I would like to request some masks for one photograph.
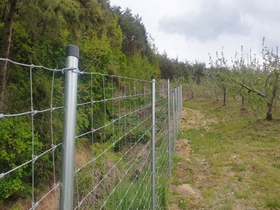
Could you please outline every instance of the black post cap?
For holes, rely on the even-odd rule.
[[[78,58],[79,58],[79,48],[77,46],[73,45],[68,45],[66,48],[66,57],[70,56],[74,56]]]

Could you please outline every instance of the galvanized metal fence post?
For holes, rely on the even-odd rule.
[[[151,196],[152,194],[151,201],[151,209],[154,210],[156,209],[156,173],[155,156],[155,141],[156,125],[155,112],[156,112],[155,108],[156,104],[155,105],[156,99],[156,81],[154,76],[152,76],[152,85],[151,83],[152,89],[152,136],[151,155]]]
[[[179,110],[180,112],[179,107],[179,91],[180,87],[178,86],[176,89],[176,107],[177,121],[177,134],[176,132],[177,136],[176,137],[178,138],[179,127],[180,123],[180,117]]]
[[[178,86],[177,91],[177,114],[178,118],[177,116],[178,121],[177,119],[178,127],[177,125],[178,130],[177,134],[179,132],[180,122],[180,96],[179,98],[180,92],[180,86]]]
[[[62,173],[60,191],[60,210],[69,210],[73,209],[74,172],[75,158],[75,152],[76,118],[77,94],[78,69],[79,51],[79,47],[72,45],[68,45],[66,48],[66,58],[65,81],[65,88],[64,111],[64,125],[63,132],[62,155]]]
[[[172,102],[173,118],[173,148],[174,146],[173,151],[174,155],[176,152],[176,120],[175,105],[175,92],[173,92],[172,97]]]
[[[179,107],[180,105],[179,109],[180,117],[180,121],[181,123],[182,115],[183,104],[182,95],[182,85],[180,85],[179,101]]]
[[[176,94],[175,92],[176,96],[176,109],[177,123],[176,136],[176,140],[178,138],[179,126],[180,119],[179,112],[179,85],[176,89]]]
[[[178,137],[179,130],[180,124],[180,105],[179,96],[180,90],[180,86],[178,86],[177,89],[177,98],[176,96],[177,100],[177,139]]]
[[[177,104],[176,101],[177,103],[176,98],[176,91],[177,93],[176,88],[174,88],[174,132],[175,138],[174,136],[176,142],[177,134]]]
[[[168,109],[167,107],[168,111],[168,123],[167,121],[168,125],[168,154],[169,170],[169,179],[171,178],[172,164],[172,149],[171,134],[171,130],[170,132],[171,127],[170,122],[171,124],[170,117],[170,81],[168,78],[167,83],[167,101],[168,105],[167,103]]]

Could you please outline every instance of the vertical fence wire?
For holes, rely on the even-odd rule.
[[[35,157],[34,150],[34,113],[35,115],[34,111],[33,94],[33,77],[32,72],[33,66],[30,66],[29,74],[30,76],[30,82],[29,80],[30,86],[30,108],[31,112],[34,112],[31,115],[31,133],[32,151],[31,158],[33,159],[32,164],[32,207],[33,209],[36,204],[35,199],[35,193],[34,189],[35,185],[35,173],[34,164],[36,160],[34,157]]]
[[[55,161],[56,163],[55,150],[56,152],[55,147],[54,130],[54,126],[53,119],[54,118],[53,111],[53,101],[54,95],[53,97],[54,91],[55,73],[54,71],[52,74],[51,92],[50,105],[51,110],[50,113],[50,132],[51,140],[52,154],[53,176],[53,189],[54,187],[53,195],[53,199],[54,203],[53,208],[55,209],[57,205],[58,207],[58,203],[57,182],[56,166]]]

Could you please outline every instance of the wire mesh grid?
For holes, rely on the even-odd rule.
[[[62,123],[59,119],[63,113],[63,104],[60,98],[62,94],[57,94],[61,89],[63,70],[52,69],[41,66],[30,65],[14,62],[8,59],[1,59],[9,62],[10,71],[15,73],[22,71],[23,79],[27,82],[24,84],[18,83],[17,85],[9,87],[6,91],[9,101],[7,101],[9,107],[4,107],[4,111],[0,116],[1,162],[0,175],[1,197],[4,198],[14,199],[19,196],[23,196],[27,197],[27,201],[23,208],[28,209],[43,209],[47,206],[51,209],[56,209],[59,204],[59,179],[60,161],[61,135]],[[52,202],[47,204],[46,197],[52,197]],[[42,78],[46,79],[43,82]]]
[[[83,129],[77,133],[76,144],[84,146],[76,146],[75,197],[74,205],[76,209],[142,209],[149,208],[149,201],[148,197],[150,193],[149,187],[147,187],[150,183],[150,147],[149,143],[151,136],[150,130],[151,126],[151,102],[150,98],[151,90],[149,81],[140,80],[115,76],[88,73],[80,76],[80,80],[79,93],[84,92],[83,85],[87,83],[90,98],[85,98],[79,97],[78,116],[83,116],[86,118],[78,123],[77,127],[83,127]],[[79,154],[83,154],[84,160],[79,160]],[[80,125],[88,121],[87,128]],[[99,83],[98,89],[93,83]],[[84,174],[88,174],[86,180]],[[87,151],[83,149],[80,148],[88,148]]]
[[[151,209],[151,140],[152,136],[151,111],[151,81],[141,80],[106,74],[82,72],[79,76],[75,147],[74,196],[73,201],[75,209]],[[24,86],[26,95],[22,96],[25,100],[17,101],[19,97],[9,97],[15,105],[6,109],[14,112],[1,113],[1,127],[7,130],[1,132],[1,138],[8,146],[1,146],[2,158],[0,177],[0,182],[2,189],[14,187],[14,195],[6,196],[15,196],[24,192],[28,200],[23,208],[30,209],[59,209],[60,180],[63,118],[64,84],[63,75],[64,69],[58,70],[38,66],[22,64],[8,60],[11,69],[24,70],[29,84]],[[175,99],[171,97],[168,105],[168,95],[173,96],[165,81],[156,82],[156,174],[157,209],[161,209],[166,198],[166,184],[169,178],[167,172],[171,166],[169,155],[169,151],[174,151],[176,134]],[[14,94],[15,90],[11,88],[6,94]],[[20,149],[11,150],[13,146]],[[12,150],[11,155],[5,154]],[[20,106],[15,103],[25,103]],[[170,149],[170,138],[172,144]],[[167,119],[170,113],[170,120]]]

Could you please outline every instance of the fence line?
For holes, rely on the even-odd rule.
[[[21,130],[6,130],[17,138],[19,142],[11,142],[10,138],[1,137],[5,141],[11,143],[15,148],[19,144],[26,143],[21,152],[11,151],[17,155],[14,161],[1,160],[5,165],[0,172],[0,190],[6,190],[12,187],[19,192],[28,190],[31,183],[31,189],[27,194],[30,198],[30,203],[24,208],[33,209],[60,209],[83,209],[164,209],[167,189],[167,184],[171,176],[172,156],[176,150],[176,141],[182,107],[182,87],[171,88],[172,84],[168,81],[142,80],[93,72],[79,72],[76,65],[69,64],[63,69],[57,70],[39,66],[23,64],[1,58],[14,65],[29,69],[29,110],[25,106],[10,113],[0,113],[0,128],[5,128],[6,124],[12,124],[11,128],[17,127]],[[70,122],[66,116],[63,123],[77,124],[74,129],[67,128],[74,136],[70,137],[64,127],[64,139],[62,143],[62,115],[69,105],[66,99],[74,95],[70,92],[66,94],[69,87],[77,91],[77,101],[73,106],[77,116],[69,114],[77,120]],[[49,101],[42,104],[36,96],[41,80],[39,79],[41,74],[47,74],[49,79],[46,83],[49,88]],[[63,76],[68,77],[69,73],[77,76],[77,88],[73,88],[72,80],[68,78],[65,88],[65,100],[63,104]],[[75,146],[73,151],[66,156],[65,148],[69,148],[69,139],[73,138]],[[39,185],[44,174],[48,174],[43,185],[50,185],[46,189]],[[32,180],[29,184],[21,181],[21,178]],[[62,167],[60,162],[61,150],[63,150],[63,160]],[[152,99],[152,84],[154,84],[154,103]],[[5,150],[8,154],[9,147],[3,147],[1,152]],[[20,185],[16,186],[11,183],[18,181]],[[23,158],[19,153],[26,153]],[[48,125],[43,128],[42,123]],[[6,197],[13,196],[6,193]],[[62,178],[59,174],[62,169]],[[52,74],[41,71],[46,70]],[[69,176],[73,176],[73,180]]]

